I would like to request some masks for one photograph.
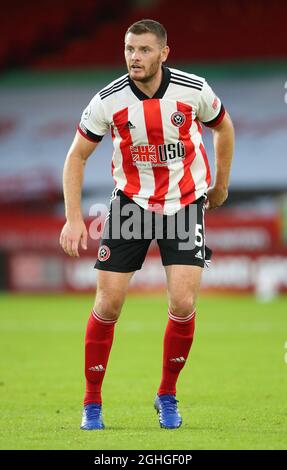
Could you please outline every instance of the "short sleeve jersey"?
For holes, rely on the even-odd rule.
[[[114,81],[97,93],[83,112],[78,130],[86,138],[94,142],[100,141],[105,134],[110,130],[113,141],[112,173],[116,186],[143,208],[151,210],[159,206],[164,214],[172,215],[183,207],[204,195],[211,181],[209,163],[202,140],[202,123],[209,127],[216,127],[222,120],[225,113],[224,107],[204,78],[171,68],[163,67],[163,74],[160,87],[152,98],[145,95],[135,84],[127,74]]]

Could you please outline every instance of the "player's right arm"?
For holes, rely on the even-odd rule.
[[[87,245],[88,233],[83,218],[81,208],[81,195],[83,180],[85,165],[89,157],[95,149],[98,143],[90,141],[85,138],[77,131],[73,142],[68,152],[64,166],[63,177],[63,187],[65,206],[66,223],[63,227],[60,237],[60,244],[64,251],[70,256],[75,257],[79,257],[79,242],[81,246],[86,251]]]

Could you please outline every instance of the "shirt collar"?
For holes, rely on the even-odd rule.
[[[156,99],[162,99],[169,85],[170,81],[170,77],[171,73],[168,67],[162,66],[162,71],[163,71],[161,83],[158,89],[155,94],[151,98],[148,96],[137,87],[135,83],[130,77],[130,75],[128,78],[131,89],[136,96],[139,100]]]

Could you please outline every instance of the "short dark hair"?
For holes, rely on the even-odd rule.
[[[126,37],[128,33],[130,33],[138,35],[146,33],[151,33],[155,35],[158,39],[162,46],[165,47],[167,44],[167,32],[163,25],[160,23],[154,20],[148,19],[143,19],[141,20],[136,22],[131,25],[127,30],[125,36]]]

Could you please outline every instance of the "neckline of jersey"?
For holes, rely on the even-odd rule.
[[[138,88],[132,79],[128,76],[130,87],[133,92],[139,100],[156,99],[162,99],[168,87],[169,86],[171,73],[168,67],[162,66],[162,70],[163,72],[161,84],[155,94],[151,97],[148,96]]]

